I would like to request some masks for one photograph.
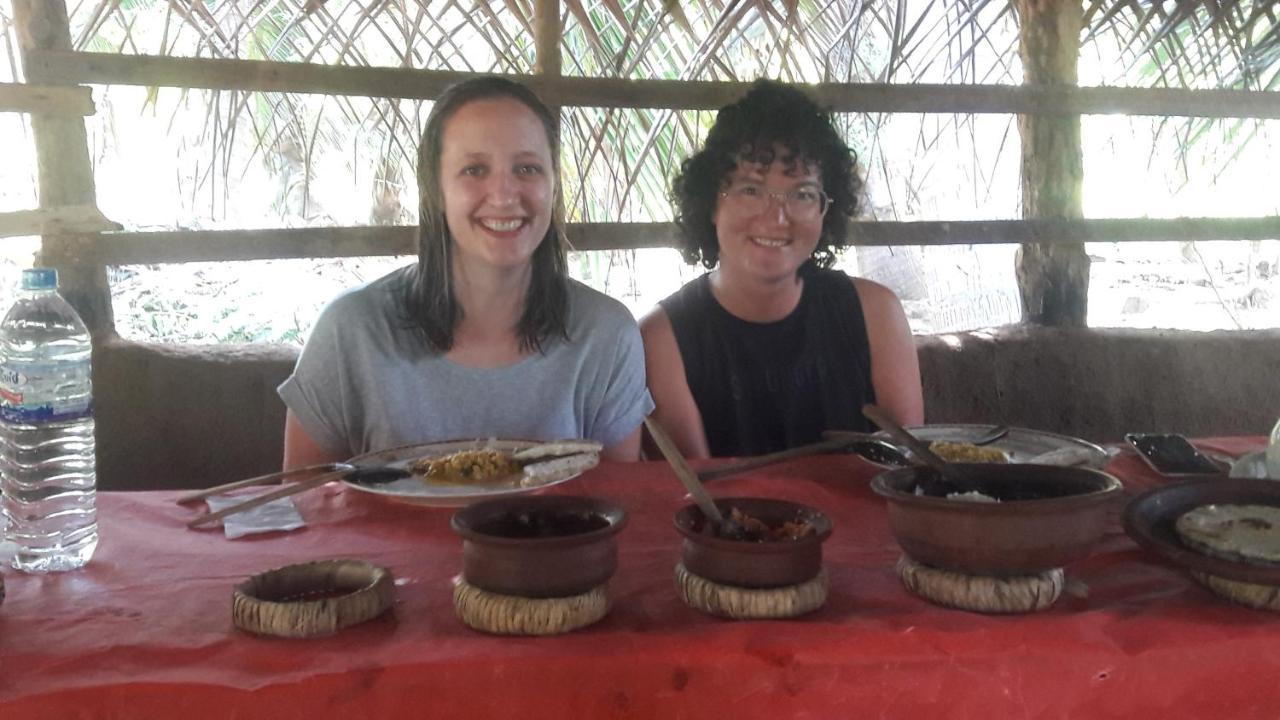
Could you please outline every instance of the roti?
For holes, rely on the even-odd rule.
[[[1280,507],[1268,505],[1212,504],[1198,507],[1177,518],[1175,528],[1180,538],[1189,545],[1208,554],[1225,559],[1280,562]]]

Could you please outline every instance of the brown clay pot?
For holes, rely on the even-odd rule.
[[[886,472],[873,479],[872,490],[887,499],[890,530],[906,554],[924,565],[968,574],[998,577],[1037,574],[1086,557],[1106,529],[1109,507],[1122,497],[1122,485],[1115,477],[1092,469],[1020,464],[956,464],[955,468],[973,480],[978,491],[1001,500],[997,503],[958,500],[945,497],[952,488],[929,467],[909,467]],[[926,495],[913,494],[918,485]]]
[[[794,585],[808,581],[817,575],[822,565],[822,544],[832,533],[832,523],[828,517],[814,508],[783,500],[760,498],[727,498],[715,500],[716,506],[726,515],[732,507],[773,527],[786,522],[806,521],[814,528],[814,532],[800,539],[757,542],[726,539],[715,535],[696,505],[682,507],[675,515],[675,526],[684,537],[681,553],[683,565],[689,572],[716,583],[745,588],[770,588]]]
[[[607,581],[617,568],[616,534],[625,526],[626,514],[621,507],[601,499],[571,496],[521,496],[488,501],[469,506],[454,515],[450,526],[463,538],[463,577],[472,585],[494,593],[534,598],[565,597],[581,594]]]

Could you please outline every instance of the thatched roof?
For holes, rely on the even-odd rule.
[[[564,75],[697,80],[748,80],[763,75],[796,82],[842,82],[1019,84],[1021,80],[1015,11],[1008,0],[938,0],[892,3],[867,0],[560,0]],[[534,0],[94,0],[68,0],[74,48],[89,51],[531,74],[535,65]],[[1158,87],[1280,89],[1280,25],[1273,0],[1086,0],[1080,84]],[[226,175],[236,174],[229,145],[253,135],[251,156],[305,176],[315,143],[344,143],[357,127],[381,185],[397,189],[412,177],[414,137],[425,113],[421,102],[351,97],[319,98],[270,92],[251,102],[245,93],[209,91],[209,120],[200,144]],[[666,189],[676,164],[698,143],[711,118],[708,112],[585,108],[565,111],[566,188],[570,220],[658,221],[669,217]],[[981,134],[1011,148],[1012,118],[1001,128],[975,130],[972,116],[915,116],[918,156],[931,156],[949,136]],[[876,148],[882,130],[897,118],[857,116],[842,119],[873,174],[883,159]],[[974,155],[969,173],[978,192],[991,192],[1008,161]],[[373,200],[373,222],[404,223],[412,206],[391,190]],[[923,165],[900,169],[909,176],[892,178],[883,166],[884,183],[905,185],[911,197],[931,170]],[[880,217],[909,217],[913,212],[895,197]],[[1205,121],[1181,120],[1184,138],[1192,138]],[[987,215],[1013,216],[1013,207],[988,209]],[[0,2],[0,28],[8,23],[7,3]],[[265,114],[252,107],[262,101],[270,110]]]

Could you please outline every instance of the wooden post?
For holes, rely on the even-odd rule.
[[[536,0],[534,7],[533,26],[535,38],[535,58],[534,73],[543,78],[559,78],[562,73],[562,57],[560,47],[562,29],[560,13],[560,0]],[[565,212],[563,192],[563,174],[556,179],[557,185],[555,214],[556,222],[563,228],[565,221]],[[556,118],[557,134],[561,134],[563,130],[563,117],[560,104],[550,103],[549,108]]]
[[[1073,114],[1019,115],[1018,124],[1021,137],[1023,217],[1029,219],[1055,218],[1074,219],[1082,217],[1082,165],[1080,116]],[[1022,244],[1015,262],[1025,322],[1046,325],[1086,326],[1087,320],[1087,299],[1089,279],[1089,262],[1083,243]],[[1024,84],[1036,86],[1076,86],[1082,13],[1081,0],[1016,0],[1020,31],[1019,49],[1024,70]]]
[[[560,47],[561,32],[560,9],[560,0],[537,0],[534,10],[533,25],[535,36],[535,74],[558,78],[562,73],[562,59]]]
[[[83,118],[36,113],[30,116],[36,146],[40,208],[52,208],[62,206],[96,206],[96,195]],[[60,293],[76,308],[96,340],[114,334],[114,327],[110,291],[104,266],[94,256],[92,243],[85,238],[55,234],[42,235],[42,246],[37,260],[38,264],[57,268],[60,276]],[[70,50],[71,44],[65,0],[12,0],[27,83],[45,82],[26,60],[28,50]]]

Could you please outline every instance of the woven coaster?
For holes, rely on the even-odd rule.
[[[390,608],[394,598],[393,577],[389,571],[364,561],[350,560],[327,560],[287,566],[256,575],[239,585],[233,593],[232,620],[237,627],[252,633],[294,638],[301,638],[327,635],[378,616]]]
[[[1280,612],[1280,587],[1236,581],[1197,571],[1191,571],[1191,576],[1218,595],[1234,602],[1254,609],[1275,611]]]
[[[471,628],[487,633],[510,635],[550,635],[566,633],[596,623],[608,613],[610,605],[605,583],[582,594],[559,598],[530,598],[500,594],[483,590],[468,583],[459,575],[453,579],[453,598],[455,611],[459,619]]]
[[[688,571],[681,562],[675,568],[676,583],[682,598],[689,606],[712,615],[732,619],[778,619],[795,617],[820,608],[826,601],[829,583],[825,567],[812,579],[800,584],[778,588],[754,589],[718,584]]]
[[[1060,567],[1035,575],[1004,577],[974,576],[925,566],[904,555],[897,562],[897,571],[903,583],[909,591],[933,603],[948,607],[984,613],[1021,613],[1042,610],[1050,607],[1063,591],[1065,584],[1065,575]]]

